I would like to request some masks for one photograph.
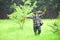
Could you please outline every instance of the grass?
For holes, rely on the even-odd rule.
[[[49,31],[53,29],[47,25],[51,25],[52,24],[56,21],[58,21],[60,26],[60,20],[59,22],[60,18],[59,20],[57,19],[44,19],[42,20],[44,23],[42,27],[41,26],[42,30],[42,31],[40,35],[35,36],[33,30],[32,24],[32,20],[26,20],[24,25],[22,26],[24,26],[22,31],[22,28],[21,30],[19,24],[11,20],[0,20],[0,40],[60,40],[59,36],[60,38],[60,34],[51,32],[52,31]]]

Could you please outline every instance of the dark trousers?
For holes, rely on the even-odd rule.
[[[36,36],[38,33],[38,36],[41,32],[41,27],[39,26],[34,26],[33,29]]]

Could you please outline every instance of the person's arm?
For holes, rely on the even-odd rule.
[[[22,23],[26,18],[33,19],[33,16],[26,16],[28,17],[22,16],[22,18],[20,20]]]
[[[45,14],[45,12],[41,12],[43,13],[38,15],[41,16]]]
[[[38,15],[41,16],[45,14],[47,10],[45,8],[43,12],[41,13],[43,14]]]
[[[28,16],[25,18],[33,19],[33,16]]]

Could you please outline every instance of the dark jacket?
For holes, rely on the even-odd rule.
[[[41,14],[37,14],[36,16],[32,15],[33,16],[28,16],[27,18],[33,19],[33,26],[41,26],[42,25],[41,22],[41,18],[40,17],[45,13]]]

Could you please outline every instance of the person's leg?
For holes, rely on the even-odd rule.
[[[42,33],[41,32],[41,28],[42,27],[38,26],[38,34]]]
[[[33,28],[35,35],[37,35],[37,29],[35,25]]]

